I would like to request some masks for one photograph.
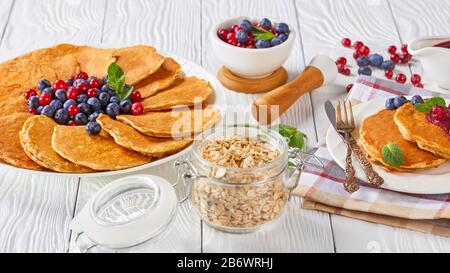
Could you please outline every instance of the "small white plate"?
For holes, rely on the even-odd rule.
[[[375,170],[385,179],[382,188],[400,192],[422,194],[435,194],[450,193],[450,161],[436,168],[413,173],[388,172],[376,164],[373,165]],[[378,99],[359,104],[353,107],[353,111],[356,124],[358,125],[353,134],[356,139],[359,140],[359,124],[366,118],[376,113],[385,107],[385,99]],[[326,141],[329,153],[341,168],[345,168],[346,147],[337,132],[331,125],[327,132]],[[365,180],[365,174],[355,158],[353,160],[357,178]]]
[[[181,65],[183,73],[187,76],[196,76],[201,79],[209,81],[212,85],[214,89],[214,93],[208,98],[207,103],[211,106],[220,110],[222,118],[224,114],[224,108],[226,105],[226,98],[222,87],[215,77],[208,72],[201,66],[185,59],[181,57],[161,52],[164,56],[171,57]],[[138,171],[157,166],[175,159],[189,152],[191,145],[177,153],[151,162],[146,164],[131,168],[115,171],[105,171],[82,174],[74,174],[60,173],[49,171],[39,171],[19,168],[0,162],[0,168],[12,169],[18,171],[29,174],[36,174],[52,176],[77,177],[95,177],[117,175]],[[94,46],[102,48],[116,47],[117,45],[113,46],[107,45],[92,45]],[[19,55],[11,52],[10,56]]]

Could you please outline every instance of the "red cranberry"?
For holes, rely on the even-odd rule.
[[[392,55],[396,54],[397,50],[397,47],[394,45],[392,45],[388,47],[388,53],[390,53]]]
[[[90,88],[92,89],[89,89],[87,93],[88,97],[97,97],[97,92],[95,88]]]
[[[398,54],[394,54],[390,56],[390,60],[395,63],[396,63],[396,64],[400,62],[400,58]]]
[[[37,112],[38,111],[34,108],[29,108],[28,111],[28,113],[35,115]]]
[[[341,64],[337,64],[338,72],[343,74],[346,67],[344,66],[346,65]]]
[[[412,57],[413,56],[408,53],[404,53],[400,60],[400,62],[403,64],[407,64],[411,59]]]
[[[238,46],[238,42],[235,40],[228,40],[227,43],[234,46]]]
[[[424,88],[423,84],[421,83],[415,83],[414,86],[418,88]]]
[[[27,100],[32,96],[33,96],[37,95],[37,91],[35,89],[29,88],[27,89],[25,89],[24,94],[25,99]]]
[[[82,71],[78,72],[75,76],[75,79],[80,79],[87,80],[89,76],[88,75],[86,72],[83,72]]]
[[[364,47],[364,43],[360,41],[356,41],[353,45],[353,47],[355,50],[359,50],[363,45]]]
[[[347,93],[350,92],[353,86],[353,84],[348,84],[346,87],[346,91]]]
[[[134,104],[136,102],[140,102],[142,101],[142,97],[140,92],[138,91],[133,91],[131,95],[130,96],[131,100]]]
[[[80,111],[77,105],[70,105],[67,110],[70,116],[74,116],[80,112]]]
[[[77,86],[76,86],[79,91],[80,94],[87,94],[87,92],[89,89],[89,88],[88,84],[84,82],[80,82],[80,84],[79,82]]]
[[[68,126],[76,126],[76,122],[73,120],[69,120],[67,123]]]
[[[233,25],[231,28],[233,32],[238,32],[236,31],[243,30],[241,29],[243,28],[238,25]]]
[[[131,111],[133,115],[139,115],[143,113],[144,109],[144,108],[141,102],[137,102],[132,104]]]
[[[51,95],[47,93],[44,93],[40,95],[39,100],[39,104],[43,106],[49,105],[52,100],[52,99]]]
[[[412,78],[410,79],[412,84],[420,83],[421,81],[421,76],[418,74],[414,74],[410,77]]]
[[[343,38],[341,42],[341,44],[345,47],[350,47],[351,45],[351,40],[348,38]]]
[[[407,44],[403,44],[401,47],[401,51],[404,53],[408,53],[408,45]]]
[[[370,52],[370,48],[366,46],[363,46],[359,48],[359,53],[360,51],[361,56],[368,56]]]
[[[395,78],[396,82],[404,84],[406,82],[407,78],[403,73],[398,73],[400,74],[397,74]]]
[[[349,68],[345,68],[343,72],[344,75],[348,76],[352,73],[351,72]]]
[[[70,99],[76,99],[79,94],[79,89],[76,87],[71,87],[67,92],[67,98]]]
[[[355,51],[353,54],[353,58],[355,59],[359,59],[357,58],[361,57],[361,55],[359,51]]]
[[[346,65],[347,61],[348,60],[344,57],[339,57],[336,61],[337,65],[338,64]]]
[[[54,91],[56,92],[57,90],[62,89],[66,90],[68,88],[68,84],[63,80],[57,80],[53,83],[53,87],[52,85]]]
[[[96,78],[94,78],[90,80],[89,83],[89,87],[92,88],[100,88],[101,86],[100,80]]]
[[[220,39],[224,41],[228,40],[227,39],[227,36],[229,32],[229,30],[225,29],[220,29],[217,34]]]
[[[394,74],[393,70],[386,70],[385,73],[385,77],[389,79],[393,79],[392,78]]]

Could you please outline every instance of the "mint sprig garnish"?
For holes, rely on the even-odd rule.
[[[251,30],[253,34],[254,39],[257,41],[263,39],[270,40],[274,38],[275,37],[273,33],[259,28],[253,27],[252,26]]]
[[[284,124],[280,124],[272,127],[273,130],[275,130],[284,137],[288,138],[289,140],[288,146],[293,148],[297,148],[301,149],[304,147],[306,135],[303,133],[299,131],[294,127],[289,126]]]
[[[431,111],[431,110],[434,105],[438,105],[442,107],[446,107],[446,103],[444,99],[441,97],[433,97],[429,99],[428,99],[423,103],[416,103],[414,106],[416,111],[421,112],[427,113]]]
[[[404,160],[404,156],[400,148],[396,143],[390,142],[382,147],[382,156],[385,162],[392,166],[397,168],[401,166]]]
[[[123,100],[129,97],[133,89],[132,85],[131,87],[125,86],[125,74],[121,67],[115,63],[111,63],[108,68],[107,72],[108,78],[107,85],[115,91],[116,95],[119,99],[119,100]]]

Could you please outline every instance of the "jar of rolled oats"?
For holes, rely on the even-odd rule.
[[[241,126],[229,126],[217,128],[205,133],[194,142],[193,149],[189,158],[181,162],[176,162],[175,166],[181,179],[189,188],[192,205],[203,220],[209,225],[220,230],[238,233],[251,232],[274,222],[282,213],[289,199],[291,192],[298,184],[301,172],[306,165],[320,167],[321,163],[314,156],[295,149],[288,148],[288,140],[283,137],[275,131],[257,127]],[[312,157],[316,163],[311,163]]]

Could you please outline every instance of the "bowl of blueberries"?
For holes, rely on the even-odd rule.
[[[223,65],[236,75],[243,78],[256,79],[266,77],[282,66],[289,56],[292,50],[293,43],[295,39],[295,31],[289,28],[289,25],[279,20],[266,18],[258,19],[241,16],[226,20],[214,26],[210,32],[210,38],[214,52]]]

